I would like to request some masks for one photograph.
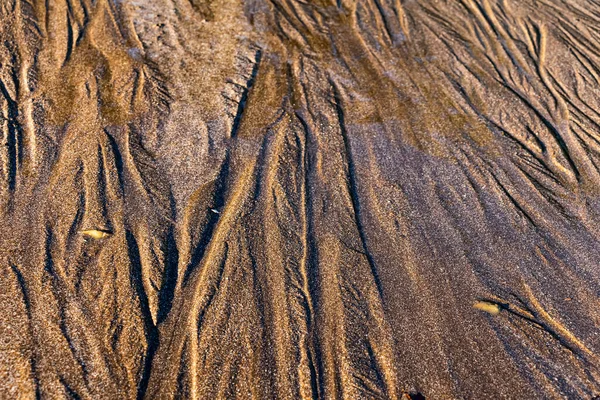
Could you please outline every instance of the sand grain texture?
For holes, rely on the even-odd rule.
[[[0,398],[13,399],[272,399],[590,399],[600,394],[600,6],[594,0],[48,0],[0,0]]]

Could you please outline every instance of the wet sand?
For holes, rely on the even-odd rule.
[[[600,4],[591,0],[48,0],[0,0],[0,399],[593,399],[600,391]]]

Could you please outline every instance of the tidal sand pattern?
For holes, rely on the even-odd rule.
[[[592,399],[600,395],[600,2],[589,0],[0,0],[0,399]]]

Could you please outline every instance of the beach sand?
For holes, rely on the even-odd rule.
[[[600,391],[600,4],[589,0],[0,0],[0,399],[594,399]]]

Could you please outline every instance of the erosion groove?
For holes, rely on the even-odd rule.
[[[527,399],[597,398],[600,394],[600,211],[600,5],[594,0],[124,0],[0,0],[0,399],[250,399]]]

